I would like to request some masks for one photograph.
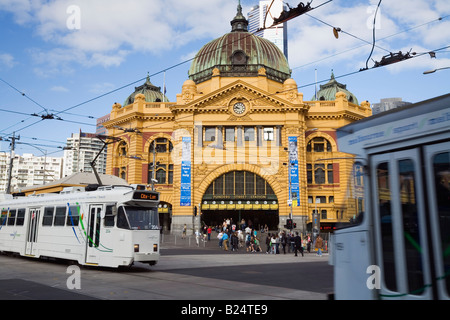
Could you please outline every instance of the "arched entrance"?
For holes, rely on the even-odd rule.
[[[231,219],[238,227],[243,219],[247,225],[252,225],[255,229],[259,230],[266,225],[273,230],[278,228],[279,219],[278,208],[278,200],[270,184],[262,177],[252,172],[246,171],[230,171],[216,178],[208,187],[203,195],[201,208],[202,220],[206,225],[221,225],[225,219]]]

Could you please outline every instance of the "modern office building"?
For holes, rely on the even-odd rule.
[[[96,134],[99,135],[107,135],[107,131],[105,127],[103,125],[104,122],[109,121],[110,118],[110,114],[108,114],[104,116],[97,119],[96,126]]]
[[[259,1],[259,4],[251,8],[247,15],[248,21],[248,30],[249,32],[267,39],[273,42],[284,54],[287,60],[288,58],[288,46],[287,23],[279,24],[272,28],[259,31],[258,30],[272,26],[274,21],[273,18],[278,18],[285,7],[282,0],[275,0],[272,5],[272,1]],[[270,11],[268,11],[270,6]]]
[[[406,105],[412,104],[413,103],[409,102],[402,101],[402,98],[383,98],[385,99],[381,99],[379,103],[373,103],[372,108],[373,114],[377,114],[383,112],[400,107]]]
[[[266,225],[271,229],[283,228],[291,217],[297,231],[309,231],[318,218],[322,230],[330,230],[339,222],[348,221],[362,210],[362,199],[354,199],[354,163],[348,154],[340,152],[336,137],[337,128],[372,115],[370,105],[366,100],[359,105],[356,97],[350,102],[348,93],[336,86],[336,91],[328,91],[323,100],[305,101],[292,75],[284,53],[272,42],[248,32],[248,23],[239,4],[236,16],[231,22],[231,31],[205,45],[192,61],[188,74],[189,78],[184,82],[174,102],[161,102],[162,93],[134,92],[132,101],[127,98],[125,106],[114,102],[109,121],[104,123],[109,135],[121,140],[109,145],[106,173],[124,178],[130,183],[154,184],[161,198],[161,222],[164,229],[180,233],[185,223],[190,230],[198,227],[198,218],[207,225],[219,225],[227,217],[238,223],[243,219],[258,229]]]

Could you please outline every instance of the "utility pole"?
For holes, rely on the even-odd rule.
[[[153,152],[152,174],[151,183],[153,192],[155,190],[155,186],[156,164],[156,138],[153,142]]]
[[[10,147],[11,145],[10,154],[10,160],[8,176],[8,181],[6,189],[6,193],[9,194],[11,193],[11,189],[12,171],[13,167],[14,153],[16,140],[20,140],[20,136],[19,135],[16,139],[15,134],[15,132],[14,132],[12,137],[11,138],[10,137],[11,141]]]

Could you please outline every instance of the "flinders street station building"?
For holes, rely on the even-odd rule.
[[[291,78],[291,71],[285,56],[276,45],[247,31],[248,24],[239,5],[237,14],[231,22],[231,31],[203,46],[191,63],[188,76],[174,102],[170,102],[149,79],[132,93],[123,104],[115,103],[112,108],[109,121],[104,124],[109,135],[121,139],[108,146],[107,173],[126,179],[130,183],[146,184],[160,192],[160,222],[164,231],[178,233],[186,223],[189,231],[198,227],[198,218],[207,225],[220,225],[227,218],[239,223],[242,219],[259,229],[267,225],[270,230],[282,229],[291,218],[297,231],[305,232],[317,225],[317,218],[323,231],[331,231],[337,223],[350,221],[363,207],[362,194],[358,196],[357,166],[351,156],[340,152],[335,133],[337,128],[371,115],[372,111],[368,102],[358,103],[357,98],[331,76],[330,81],[319,88],[317,99],[305,100],[295,80]]]

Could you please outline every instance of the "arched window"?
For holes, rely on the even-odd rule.
[[[307,183],[310,184],[333,184],[334,182],[334,169],[333,164],[315,163],[314,166],[311,164],[307,164]]]
[[[128,156],[127,155],[127,150],[128,148],[126,142],[122,141],[119,143],[118,150],[118,155],[124,157]]]
[[[126,180],[127,172],[126,167],[121,167],[119,173],[120,178],[124,179],[125,180]]]
[[[275,195],[274,191],[264,178],[251,172],[245,171],[231,171],[220,176],[210,184],[205,193],[205,195],[223,196],[244,195],[248,196],[265,195]]]
[[[152,153],[154,148],[156,153],[161,153],[172,152],[173,148],[173,145],[171,141],[165,138],[158,138],[150,144],[149,152]]]
[[[153,178],[157,180],[156,184],[173,184],[173,172],[174,168],[171,155],[169,154],[173,151],[173,146],[172,142],[168,139],[164,138],[157,138],[150,144],[149,151],[149,161],[148,182],[151,182]],[[156,157],[155,162],[155,168],[153,168],[153,162],[154,152]]]
[[[307,152],[332,152],[332,148],[331,144],[327,139],[320,137],[315,137],[308,142],[307,147]]]

